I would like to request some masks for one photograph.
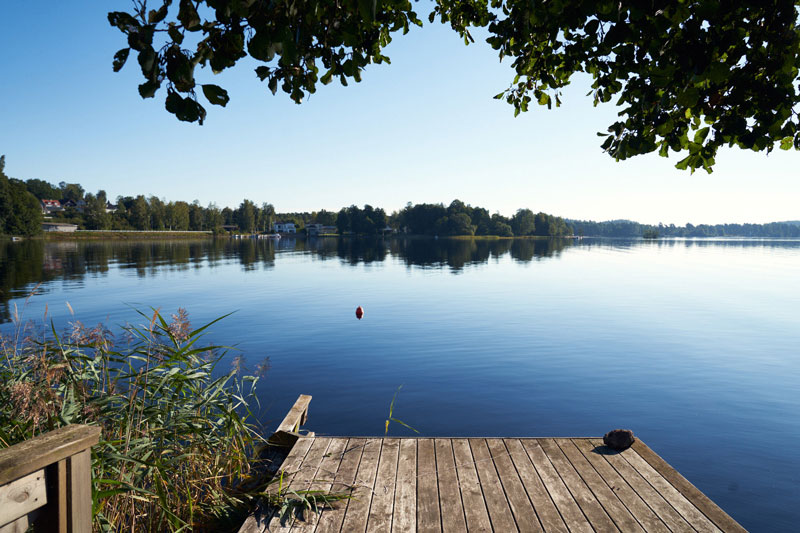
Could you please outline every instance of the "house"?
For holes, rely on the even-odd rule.
[[[50,214],[54,212],[62,211],[65,209],[58,200],[47,199],[43,199],[40,201],[43,214]]]
[[[305,226],[309,236],[325,234],[333,234],[337,233],[337,226],[328,226],[316,223],[314,224],[310,224]]]
[[[42,228],[44,232],[75,232],[78,226],[74,224],[54,223],[43,223]]]
[[[113,213],[117,211],[118,210],[118,206],[110,203],[111,202],[106,202],[106,206],[105,209],[106,213]]]
[[[273,223],[273,231],[276,233],[296,233],[296,227],[294,223],[288,222],[284,222],[280,223]]]

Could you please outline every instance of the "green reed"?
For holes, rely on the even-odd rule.
[[[101,325],[90,329],[75,321],[68,332],[59,334],[51,324],[47,331],[24,325],[17,314],[15,331],[0,338],[0,447],[5,447],[68,424],[87,424],[102,427],[101,442],[92,449],[94,530],[99,531],[175,531],[235,529],[259,497],[281,508],[307,506],[324,495],[287,493],[284,489],[266,491],[268,484],[255,452],[264,442],[251,409],[257,406],[256,391],[258,375],[241,375],[238,367],[223,370],[220,364],[227,351],[224,347],[199,345],[203,332],[220,318],[193,331],[183,309],[168,322],[157,309],[150,315],[141,314],[145,325],[124,327],[118,337]]]

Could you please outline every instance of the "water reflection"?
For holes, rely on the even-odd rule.
[[[61,280],[79,284],[88,275],[103,275],[113,268],[134,273],[139,277],[151,276],[162,270],[179,270],[210,268],[223,263],[238,263],[247,271],[274,268],[277,253],[303,253],[319,260],[339,260],[342,264],[353,265],[380,263],[392,258],[412,267],[447,269],[455,275],[472,266],[483,264],[509,255],[514,261],[525,263],[555,257],[568,247],[590,248],[599,247],[621,249],[637,247],[744,247],[751,248],[800,247],[800,241],[795,240],[673,239],[648,242],[640,240],[556,239],[485,240],[477,239],[381,238],[320,238],[300,239],[286,238],[278,241],[242,239],[152,241],[56,242],[32,241],[0,243],[0,323],[10,320],[9,299],[26,296],[36,285],[40,284],[39,292],[48,292],[48,282]]]

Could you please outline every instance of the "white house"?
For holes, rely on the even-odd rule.
[[[273,223],[273,231],[276,233],[296,233],[296,227],[294,223],[288,222],[281,223]]]
[[[43,231],[48,232],[75,232],[78,226],[74,224],[52,223],[43,223],[42,226]]]

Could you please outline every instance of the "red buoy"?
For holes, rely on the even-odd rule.
[[[357,318],[360,320],[363,317],[364,313],[364,309],[360,306],[358,306],[355,313]]]

